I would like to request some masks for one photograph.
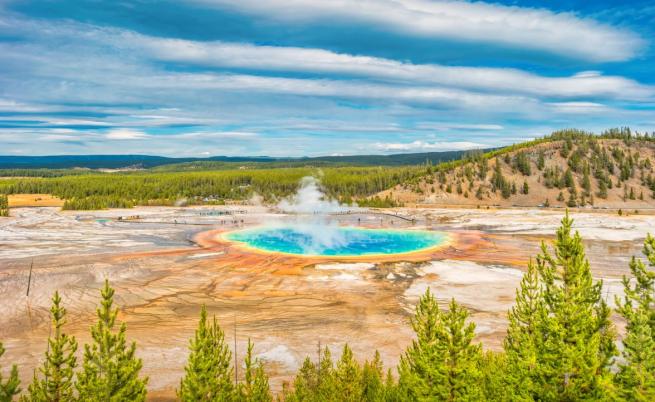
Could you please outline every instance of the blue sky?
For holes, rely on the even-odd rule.
[[[556,129],[573,127],[596,131],[626,125],[641,131],[655,131],[655,1],[615,1],[551,0],[482,2],[411,0],[223,0],[132,1],[66,0],[34,1],[0,0],[0,155],[83,154],[152,154],[178,156],[239,155],[299,156],[443,151],[505,145],[547,134]]]

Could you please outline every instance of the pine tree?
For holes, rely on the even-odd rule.
[[[339,401],[348,402],[353,402],[362,400],[363,396],[362,377],[361,368],[354,358],[350,347],[346,344],[343,349],[342,354],[336,365],[334,372],[335,387],[334,390],[334,398]]]
[[[283,390],[284,402],[308,401],[312,401],[316,400],[318,393],[318,375],[316,365],[307,357],[304,361],[300,369],[296,375],[293,385],[293,389],[290,389],[287,385]]]
[[[367,401],[376,402],[381,402],[386,400],[383,367],[379,351],[376,350],[373,360],[365,362],[362,371],[362,376],[363,399]]]
[[[224,333],[219,326],[215,316],[212,322],[208,324],[206,307],[202,305],[199,324],[194,337],[190,342],[190,353],[185,370],[185,375],[181,382],[178,397],[183,401],[230,401],[234,399],[234,387],[232,381],[231,353],[224,339]]]
[[[562,202],[565,200],[563,193],[563,192],[560,191],[557,198],[557,201]]]
[[[630,263],[630,270],[634,283],[627,277],[623,276],[624,296],[623,302],[617,297],[618,312],[623,316],[627,324],[627,334],[623,341],[623,347],[622,355],[624,362],[619,365],[619,371],[616,376],[616,381],[622,397],[628,400],[643,401],[655,400],[655,272],[648,270],[642,261],[633,257]],[[649,234],[645,240],[643,252],[651,266],[655,266],[655,239]]]
[[[545,154],[543,150],[540,150],[538,155],[537,166],[539,170],[543,170],[545,166]]]
[[[529,186],[527,181],[524,181],[522,189],[522,193],[526,195],[529,193]]]
[[[9,216],[9,210],[8,197],[4,194],[0,194],[0,217],[5,217]]]
[[[516,394],[517,388],[510,384],[508,380],[508,370],[506,354],[488,351],[483,353],[480,359],[480,371],[481,375],[480,384],[482,391],[482,396],[481,400],[490,401],[517,401],[522,399]]]
[[[399,386],[405,399],[420,401],[442,400],[446,401],[475,400],[481,397],[481,389],[478,382],[480,375],[477,367],[480,357],[480,346],[471,344],[474,334],[475,325],[471,323],[467,324],[468,312],[452,299],[448,311],[443,313],[439,310],[436,300],[428,289],[419,301],[412,324],[417,337],[401,358],[399,370],[400,378]]]
[[[539,280],[537,265],[533,261],[529,262],[527,271],[524,275],[520,285],[516,292],[516,303],[509,313],[509,321],[508,332],[504,342],[504,348],[507,356],[508,368],[508,374],[507,378],[509,385],[515,389],[522,400],[538,399],[538,388],[536,384],[538,375],[537,371],[538,357],[540,345],[539,340],[539,318],[546,314],[542,287]],[[538,261],[537,264],[544,262]]]
[[[606,199],[608,195],[608,188],[605,180],[601,179],[600,181],[599,179],[599,188],[597,194],[598,197],[604,199]]]
[[[14,395],[16,395],[22,390],[19,388],[20,382],[18,375],[18,370],[16,365],[12,365],[12,367],[9,376],[6,380],[3,380],[3,377],[0,371],[0,402],[8,402],[12,401]],[[0,341],[0,359],[5,351],[2,343]]]
[[[587,195],[588,197],[591,193],[591,182],[589,173],[590,169],[588,164],[585,164],[583,170],[583,178],[581,184],[581,185],[584,191],[583,194]]]
[[[77,348],[77,343],[74,337],[69,336],[61,330],[66,321],[66,309],[61,306],[61,298],[56,291],[52,299],[51,315],[54,335],[48,339],[48,348],[43,366],[39,369],[43,378],[37,380],[35,372],[35,380],[28,388],[30,401],[41,401],[48,402],[75,401],[73,376],[77,363],[75,355]]]
[[[444,383],[445,375],[437,367],[443,358],[443,348],[437,345],[437,334],[442,324],[440,311],[436,300],[428,288],[425,294],[420,298],[416,308],[416,314],[410,322],[417,338],[401,358],[399,369],[399,386],[402,394],[408,399],[419,401],[439,398],[436,388],[438,384]]]
[[[609,319],[610,311],[601,296],[602,282],[593,282],[589,263],[585,256],[582,240],[578,233],[571,235],[572,220],[567,213],[558,231],[554,247],[554,256],[549,253],[546,246],[542,243],[542,253],[537,257],[539,276],[543,291],[543,301],[539,310],[537,326],[537,336],[536,375],[533,377],[539,399],[546,401],[571,401],[583,399],[607,399],[612,393],[610,367],[616,351],[614,343],[615,333]]]
[[[322,352],[323,352],[319,363],[317,367],[317,391],[315,395],[316,400],[321,401],[331,400],[335,392],[337,380],[335,376],[335,372],[329,348],[325,347]]]
[[[241,384],[239,390],[240,396],[239,400],[247,402],[268,402],[272,401],[272,398],[269,387],[268,378],[265,373],[261,361],[253,360],[252,353],[253,345],[249,338],[247,352],[245,360],[245,382]]]
[[[139,374],[142,367],[142,360],[135,357],[136,344],[127,345],[126,336],[126,326],[123,322],[116,332],[115,327],[118,310],[113,308],[113,301],[114,291],[106,279],[101,294],[102,298],[100,308],[97,309],[98,321],[91,329],[93,343],[84,347],[84,357],[82,371],[78,374],[76,386],[80,400],[89,401],[145,401],[147,378],[140,378]]]
[[[573,186],[570,190],[569,200],[567,202],[567,206],[570,207],[575,207],[578,205],[577,200],[577,192]]]
[[[623,340],[624,349],[621,353],[626,362],[619,364],[619,371],[615,378],[621,397],[631,401],[655,401],[655,336],[649,324],[647,314],[643,311],[637,310],[631,313],[629,325],[626,336]]]
[[[574,181],[572,172],[570,168],[568,169],[567,169],[564,175],[564,183],[566,187],[570,188],[574,187]]]
[[[391,371],[391,369],[387,370],[387,374],[384,385],[384,402],[399,402],[403,401],[402,396],[399,385],[395,381]]]

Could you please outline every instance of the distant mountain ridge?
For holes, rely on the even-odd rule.
[[[288,157],[248,156],[216,156],[204,158],[183,157],[182,158],[146,155],[63,155],[41,156],[0,156],[0,169],[35,169],[39,168],[56,169],[82,168],[97,169],[113,169],[133,167],[150,168],[164,165],[194,162],[224,162],[241,163],[250,162],[265,163],[269,162],[308,163],[337,163],[366,166],[377,165],[399,166],[404,165],[416,165],[428,162],[433,164],[460,159],[467,151],[445,151],[437,152],[385,155],[322,156],[318,157],[302,157],[296,158]]]

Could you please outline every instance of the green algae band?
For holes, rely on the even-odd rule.
[[[313,256],[344,256],[389,255],[419,251],[441,245],[447,240],[447,235],[442,232],[406,230],[389,230],[365,229],[348,227],[302,226],[270,227],[261,227],[232,232],[225,235],[226,240],[242,243],[250,247],[264,251]]]

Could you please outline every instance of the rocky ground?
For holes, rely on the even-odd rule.
[[[116,289],[120,318],[128,323],[128,337],[138,343],[138,353],[144,360],[144,373],[150,376],[151,398],[164,400],[173,398],[187,355],[188,339],[192,336],[201,304],[218,317],[232,345],[236,331],[238,360],[244,355],[248,338],[255,342],[255,353],[264,360],[275,390],[298,368],[305,356],[315,357],[318,344],[331,347],[335,355],[347,341],[360,359],[370,358],[378,348],[387,367],[393,365],[412,337],[407,320],[417,299],[429,286],[444,305],[453,297],[471,310],[479,339],[487,348],[500,348],[506,325],[506,312],[513,305],[514,293],[529,257],[538,252],[539,241],[551,239],[563,212],[534,209],[498,210],[474,209],[399,209],[391,213],[416,220],[412,223],[396,216],[359,212],[332,217],[337,223],[370,226],[431,228],[450,232],[455,240],[444,249],[395,258],[350,261],[281,256],[248,252],[218,240],[215,233],[287,217],[259,208],[250,207],[142,208],[84,213],[62,212],[54,208],[12,208],[12,217],[0,221],[0,337],[8,350],[2,362],[18,362],[23,381],[28,382],[47,345],[49,297],[58,288],[69,311],[67,330],[77,336],[81,344],[88,341],[100,287],[106,277]],[[595,277],[604,279],[608,301],[621,291],[619,278],[628,272],[628,258],[639,254],[644,236],[655,226],[655,216],[590,213],[574,213],[575,225],[585,239]],[[29,270],[34,264],[29,296],[26,296]],[[240,214],[216,215],[229,209]]]

